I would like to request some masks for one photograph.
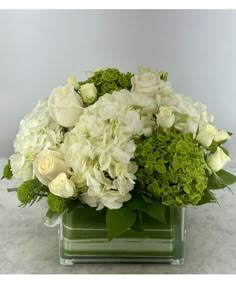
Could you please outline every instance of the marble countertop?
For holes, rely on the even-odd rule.
[[[18,207],[18,201],[15,193],[8,193],[5,188],[16,187],[16,180],[7,181],[3,180],[0,183],[0,225],[1,229],[0,236],[0,273],[13,274],[38,274],[42,273],[47,274],[51,273],[56,274],[62,273],[69,274],[77,273],[88,274],[95,273],[99,274],[104,273],[127,274],[144,274],[148,273],[155,274],[193,274],[236,273],[236,194],[233,195],[229,190],[222,191],[218,191],[217,194],[220,205],[214,204],[210,204],[198,207],[189,207],[187,210],[186,227],[187,225],[187,234],[185,264],[182,266],[173,266],[153,264],[112,264],[108,265],[102,264],[85,264],[70,266],[63,266],[59,265],[58,250],[57,228],[49,228],[44,225],[46,206],[44,202],[37,203],[31,207],[23,208]],[[236,162],[232,162],[229,171],[236,173]],[[6,159],[0,158],[0,170],[1,172]],[[234,184],[232,191],[236,189]]]

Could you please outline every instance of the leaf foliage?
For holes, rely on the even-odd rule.
[[[119,209],[108,209],[106,215],[106,223],[108,231],[108,238],[110,242],[111,239],[120,235],[128,229],[133,226],[136,220],[136,214],[133,210],[128,207],[124,205]]]

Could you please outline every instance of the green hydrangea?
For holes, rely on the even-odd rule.
[[[118,90],[125,89],[130,90],[132,86],[131,83],[131,77],[134,75],[130,73],[121,73],[118,69],[112,68],[107,68],[107,69],[96,71],[93,76],[89,77],[86,81],[79,82],[79,86],[88,83],[93,83],[95,86],[97,90],[97,97],[99,97],[107,93],[111,93],[115,91],[120,91]]]
[[[62,212],[64,210],[65,206],[65,200],[62,198],[51,193],[50,194],[49,192],[47,201],[49,209],[53,212],[58,213]]]
[[[184,206],[188,204],[196,205],[201,199],[207,187],[208,176],[207,178],[206,164],[203,150],[197,142],[193,138],[192,134],[188,133],[181,133],[174,130],[171,130],[166,133],[164,132],[159,132],[157,136],[153,136],[141,140],[136,149],[135,156],[139,169],[136,175],[139,187],[153,197],[159,199],[164,205]]]

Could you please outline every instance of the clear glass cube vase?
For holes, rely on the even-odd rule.
[[[185,209],[176,207],[166,207],[166,224],[161,223],[146,215],[143,215],[143,231],[135,231],[130,229],[118,237],[109,242],[107,238],[107,231],[105,223],[105,215],[103,211],[96,211],[95,209],[81,206],[76,208],[70,212],[66,212],[62,217],[59,226],[59,249],[60,263],[63,265],[71,265],[77,263],[162,263],[180,265],[184,263],[185,226]]]

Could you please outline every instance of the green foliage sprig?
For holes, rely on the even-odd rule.
[[[10,160],[9,159],[3,170],[3,175],[1,179],[7,178],[5,179],[10,180],[13,176],[13,174],[11,168]]]
[[[202,198],[207,187],[208,177],[206,167],[207,167],[204,155],[204,152],[200,145],[194,140],[192,134],[188,133],[181,133],[174,130],[170,130],[166,132],[160,130],[157,136],[153,136],[143,139],[137,146],[135,156],[139,169],[136,175],[137,177],[137,187],[142,191],[150,196],[160,200],[163,205],[183,206],[190,204],[196,205]]]
[[[125,89],[130,90],[132,86],[131,83],[131,77],[134,75],[129,72],[125,73],[121,73],[118,69],[112,68],[107,68],[94,72],[94,74],[85,81],[80,81],[79,84],[80,86],[87,83],[93,83],[95,86],[97,90],[97,96],[98,98],[103,95],[107,93],[111,93],[110,94],[114,91],[118,91],[122,89]]]

